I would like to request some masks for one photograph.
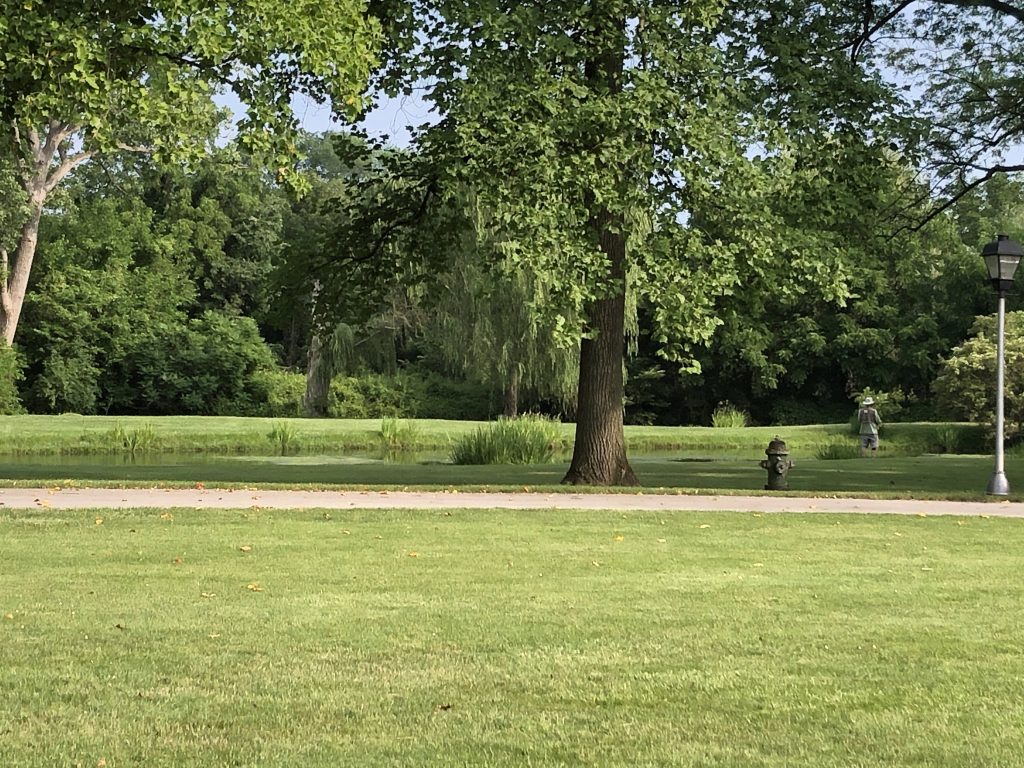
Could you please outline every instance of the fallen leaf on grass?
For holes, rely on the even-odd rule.
[[[246,588],[250,591],[257,592],[263,592],[263,587],[257,583],[253,582],[248,584]]]
[[[104,518],[102,517],[96,517],[95,520],[95,525],[102,525],[104,522]]]
[[[216,595],[216,593],[208,592],[201,592],[201,597],[209,599],[210,598],[214,598]]]
[[[180,557],[175,557],[172,562],[173,564],[178,565],[182,564],[183,562],[183,557],[178,556]]]
[[[593,566],[597,567],[601,567],[601,564],[597,561],[592,561]]]
[[[14,617],[13,613],[6,613],[3,617],[7,620],[12,620],[15,618]]]
[[[613,540],[619,542],[624,541],[624,536],[622,535],[618,535],[613,538]]]
[[[711,527],[710,524],[703,524],[698,527],[701,529],[708,529]]]
[[[161,520],[170,521],[174,521],[174,515],[170,512],[164,512],[160,517]]]
[[[219,633],[211,633],[207,636],[210,638],[218,638],[222,635]]]
[[[250,545],[243,545],[239,547],[240,552],[246,553],[251,552],[254,548]]]
[[[659,543],[666,543],[667,540],[663,538],[660,538],[656,540]]]
[[[201,482],[196,482],[194,487],[199,490],[204,490],[205,488],[204,484]]]
[[[419,556],[418,552],[413,551],[408,553],[408,557],[412,558],[416,558]]]

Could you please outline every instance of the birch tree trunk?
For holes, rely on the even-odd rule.
[[[34,127],[24,131],[14,126],[13,135],[16,149],[24,153],[17,163],[18,177],[27,197],[29,215],[22,226],[18,245],[13,254],[0,253],[0,332],[9,346],[14,343],[38,242],[39,229],[43,207],[50,193],[71,170],[92,157],[96,152],[86,151],[74,154],[68,153],[68,140],[79,127],[51,120],[42,136]]]

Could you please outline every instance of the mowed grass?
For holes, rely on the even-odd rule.
[[[382,419],[293,419],[181,416],[153,417],[91,416],[68,414],[58,416],[38,415],[0,416],[0,455],[32,455],[124,453],[126,438],[144,453],[176,452],[238,454],[279,453],[280,440],[272,435],[287,433],[295,451],[305,453],[379,450],[382,446]],[[857,442],[849,424],[803,425],[799,426],[734,428],[627,426],[624,433],[630,450],[700,450],[720,455],[724,451],[762,458],[767,443],[780,434],[795,452],[813,456],[818,448],[842,441]],[[937,436],[952,433],[961,435],[962,450],[979,443],[981,428],[976,425],[914,423],[885,425],[882,448],[908,455],[921,452],[939,440]],[[405,448],[447,453],[456,441],[472,434],[487,422],[416,419],[393,422],[399,428],[407,428]],[[571,446],[576,425],[568,423],[559,425],[562,442]]]
[[[1020,553],[1024,548],[1024,522],[1008,519],[559,511],[163,511],[17,512],[0,510],[0,757],[15,766],[556,766],[560,765],[766,767],[1019,766],[1024,742],[1024,653],[1020,641]]]
[[[208,487],[266,486],[336,488],[445,488],[571,492],[609,489],[560,486],[569,464],[458,466],[438,462],[406,464],[310,456],[290,457],[243,457],[215,460],[178,456],[156,464],[135,463],[126,457],[73,457],[73,463],[63,464],[33,457],[0,457],[0,486],[71,485],[144,485],[189,486],[200,483]],[[796,466],[788,475],[791,493],[864,495],[885,498],[908,496],[922,498],[983,499],[994,461],[986,456],[931,456],[871,459],[819,460],[793,453]],[[630,460],[644,487],[620,490],[648,492],[705,492],[738,493],[762,492],[768,475],[755,459],[683,459],[636,456]],[[1024,457],[1006,457],[1006,471],[1016,500],[1024,488]]]

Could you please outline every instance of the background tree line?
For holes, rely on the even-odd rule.
[[[306,381],[318,365],[316,345],[329,345],[334,386],[319,409],[332,415],[373,416],[382,414],[482,418],[510,411],[537,410],[572,417],[576,350],[559,345],[541,313],[529,309],[545,288],[526,271],[506,276],[489,267],[488,215],[469,197],[458,216],[448,213],[445,224],[458,229],[449,246],[450,269],[413,288],[380,295],[374,305],[361,301],[327,330],[319,328],[313,312],[315,265],[332,249],[340,215],[388,165],[362,170],[341,160],[353,142],[346,134],[302,137],[307,158],[301,168],[311,191],[299,200],[234,146],[222,147],[191,171],[133,155],[81,167],[44,213],[36,267],[26,303],[16,367],[8,356],[4,376],[9,385],[3,408],[49,413],[300,415],[310,411]],[[624,412],[629,423],[706,424],[721,401],[746,410],[757,424],[845,420],[854,395],[863,390],[893,393],[909,419],[956,415],[956,398],[934,399],[932,385],[953,349],[967,339],[976,316],[989,313],[991,300],[977,253],[992,231],[1024,231],[1021,184],[1002,175],[960,200],[949,213],[914,235],[891,239],[884,230],[849,232],[851,298],[842,307],[811,293],[772,290],[788,263],[741,278],[752,290],[722,294],[715,309],[722,322],[692,363],[672,365],[657,355],[648,306],[638,301],[632,311]],[[815,201],[778,197],[779,216],[807,216]],[[821,195],[838,194],[834,182]]]
[[[822,420],[867,387],[924,414],[941,359],[965,339],[987,302],[976,250],[997,228],[1016,235],[1018,190],[1005,152],[1024,137],[1014,96],[1023,56],[1014,33],[1024,14],[997,1],[857,2],[570,0],[540,4],[486,0],[351,0],[326,6],[266,0],[208,6],[187,0],[109,5],[105,3],[0,4],[3,232],[0,325],[19,357],[5,351],[6,400],[35,410],[125,413],[295,411],[344,413],[389,391],[390,409],[421,415],[451,402],[492,412],[536,408],[565,413],[578,422],[568,482],[634,483],[622,432],[623,418],[668,423],[703,421],[716,403],[730,399],[760,421]],[[337,116],[358,125],[368,91],[393,95],[419,90],[438,120],[415,130],[409,151],[371,145],[347,130],[328,140],[299,136],[289,97],[296,93],[331,102]],[[216,93],[230,90],[245,107],[235,144],[217,148]],[[377,392],[331,393],[340,374],[373,372]],[[483,397],[433,396],[464,384]]]

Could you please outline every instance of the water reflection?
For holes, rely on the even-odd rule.
[[[137,452],[133,453],[57,455],[22,455],[0,456],[0,464],[11,466],[62,467],[166,467],[220,464],[227,462],[284,466],[316,466],[372,464],[449,464],[450,459],[447,451],[355,451],[342,454],[307,454],[277,455]],[[761,458],[746,451],[716,451],[713,456],[707,451],[679,449],[681,450],[629,451],[630,458],[637,460],[658,460],[688,463],[710,462],[715,460]],[[571,451],[553,457],[554,464],[571,460]]]
[[[291,466],[337,465],[382,463],[397,464],[415,464],[448,463],[448,453],[434,452],[378,451],[374,452],[355,452],[342,455],[272,455],[192,453],[170,453],[148,452],[105,454],[38,455],[13,455],[0,457],[0,463],[8,465],[67,467],[91,466],[114,467],[136,467],[156,466],[160,467],[205,465],[229,462],[257,463]]]

